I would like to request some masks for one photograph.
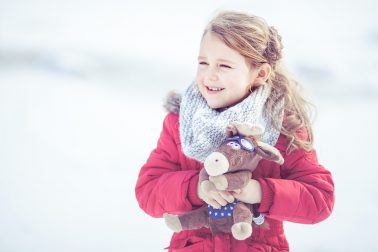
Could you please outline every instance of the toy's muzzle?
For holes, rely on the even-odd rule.
[[[207,172],[210,176],[216,176],[221,175],[228,171],[229,167],[229,163],[227,158],[222,153],[218,152],[214,152],[211,154],[205,159],[204,166]]]

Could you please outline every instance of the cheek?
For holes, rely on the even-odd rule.
[[[248,92],[249,88],[251,84],[250,80],[247,75],[246,77],[244,72],[244,75],[240,74],[241,75],[235,75],[234,78],[234,83],[235,87],[237,87],[240,92],[246,94],[244,93]]]
[[[201,93],[203,94],[203,89],[202,91],[203,87],[203,78],[201,77],[202,76],[197,74],[195,79],[196,81],[197,86]]]
[[[201,77],[200,73],[197,72],[196,77],[197,84],[198,83],[200,83],[202,79],[202,75]]]
[[[240,98],[245,97],[248,93],[249,95],[249,84],[243,80],[239,79],[231,79],[227,82],[231,85],[229,85],[232,89],[232,93],[234,97],[238,97]]]
[[[196,80],[198,84],[202,83],[204,76],[203,71],[199,69],[197,69],[196,78]]]
[[[229,82],[234,84],[232,85],[240,86],[245,84],[247,78],[243,75],[243,72],[239,71],[231,71],[233,72],[226,73],[222,75],[223,79],[225,79]]]

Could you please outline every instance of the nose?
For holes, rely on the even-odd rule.
[[[205,80],[211,82],[218,81],[218,76],[216,70],[212,68],[210,68],[206,71],[205,76]]]
[[[221,175],[228,171],[229,167],[229,163],[227,157],[222,154],[223,153],[218,152],[214,152],[211,154],[205,159],[204,166],[207,172],[210,176],[216,176]]]

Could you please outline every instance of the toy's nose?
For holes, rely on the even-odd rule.
[[[228,171],[229,165],[228,159],[222,153],[218,152],[214,152],[211,154],[205,159],[204,166],[207,172],[210,176],[216,176],[221,175]]]

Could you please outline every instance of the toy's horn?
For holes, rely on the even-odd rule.
[[[226,129],[226,135],[227,137],[231,137],[235,136],[239,134],[238,131],[238,129],[234,126],[236,125],[231,124],[227,126]]]

